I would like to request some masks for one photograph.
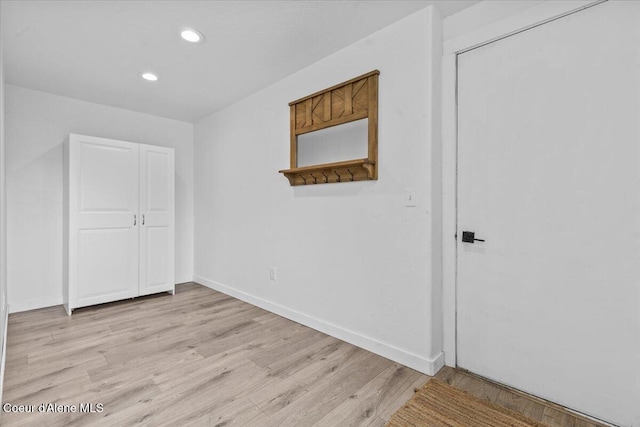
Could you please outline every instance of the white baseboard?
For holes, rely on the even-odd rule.
[[[29,300],[19,301],[12,301],[9,305],[10,309],[10,313],[14,313],[37,309],[49,307],[63,304],[63,299],[61,295],[56,297],[38,298]]]
[[[189,283],[193,281],[193,277],[191,276],[184,276],[186,277],[177,278],[176,281],[176,285],[182,284]]]
[[[198,275],[194,275],[193,281],[197,283],[231,296],[289,319],[357,346],[431,376],[436,374],[444,365],[444,355],[441,351],[437,356],[431,359],[402,350],[398,348],[325,321],[263,299]]]

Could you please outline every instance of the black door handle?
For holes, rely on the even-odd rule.
[[[462,234],[462,242],[470,243],[474,243],[476,241],[484,242],[486,240],[482,239],[479,239],[475,238],[475,233],[470,231],[463,231]]]

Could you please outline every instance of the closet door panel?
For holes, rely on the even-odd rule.
[[[78,288],[78,299],[86,303],[94,298],[99,299],[108,296],[110,300],[122,294],[129,296],[133,291],[131,284],[131,271],[136,270],[136,266],[132,264],[132,259],[136,259],[135,248],[130,245],[130,228],[119,228],[95,229],[79,229],[78,251],[79,255],[78,264],[79,283],[83,284]]]
[[[110,212],[130,213],[137,197],[135,190],[131,184],[137,180],[133,168],[135,146],[123,145],[114,141],[92,142],[83,139],[78,145],[78,166],[79,170],[78,177],[78,191],[79,211],[83,213],[99,212],[103,213]]]
[[[170,268],[171,261],[169,258],[169,252],[166,247],[170,244],[171,239],[169,235],[169,227],[165,226],[150,226],[146,228],[146,252],[147,256],[146,271],[146,287],[150,288],[158,286],[171,285]]]
[[[140,145],[140,211],[143,218],[140,231],[140,295],[164,291],[173,291],[175,283],[175,269],[174,265],[175,251],[174,200],[175,196],[174,169],[174,153],[172,149],[161,147],[145,145]]]
[[[138,236],[139,210],[139,191],[138,178],[139,149],[136,144],[100,138],[74,135],[70,138],[70,169],[69,185],[70,201],[69,212],[70,216],[69,275],[71,307],[78,307],[138,296],[138,269],[139,247]]]

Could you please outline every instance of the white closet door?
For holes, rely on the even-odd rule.
[[[139,148],[136,144],[86,136],[72,135],[70,139],[70,215],[70,240],[69,255],[71,268],[69,272],[71,309],[136,296],[138,292],[138,195],[139,191],[138,176]]]
[[[458,81],[458,204],[457,363],[462,368],[624,427],[640,425],[640,2],[607,2],[460,55]],[[461,243],[462,231],[473,231],[480,242]]]
[[[142,217],[140,233],[140,295],[173,290],[175,283],[174,253],[175,249],[175,231],[174,220],[175,214],[174,150],[168,148],[146,145],[140,145],[140,210]]]

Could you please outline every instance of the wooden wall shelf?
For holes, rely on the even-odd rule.
[[[278,171],[287,177],[291,185],[303,185],[370,180],[377,180],[378,170],[378,79],[379,71],[375,70],[368,73],[297,100],[290,103],[290,169]],[[303,134],[340,125],[368,118],[367,158],[301,167],[297,167],[297,136]]]
[[[291,186],[304,185],[370,180],[374,179],[375,167],[375,163],[367,159],[359,159],[346,161],[288,169],[279,171],[289,180]]]

